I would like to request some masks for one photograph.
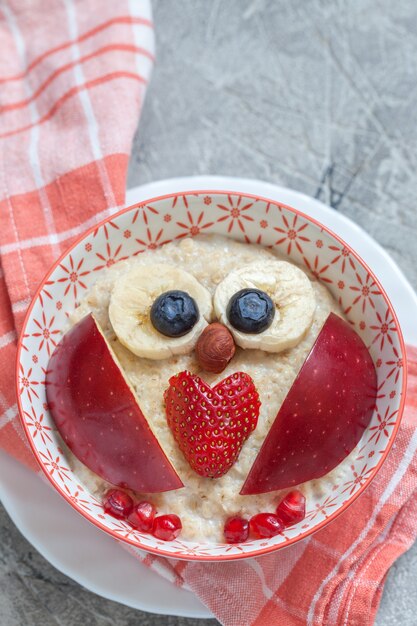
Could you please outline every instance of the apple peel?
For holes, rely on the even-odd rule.
[[[133,391],[125,377],[116,357],[93,316],[89,313],[65,335],[50,358],[46,375],[46,392],[48,405],[57,428],[65,442],[77,458],[98,475],[114,485],[142,493],[155,493],[182,488],[183,484],[164,452],[140,409]]]
[[[366,345],[350,325],[332,312],[327,319],[312,348],[287,395],[240,491],[240,495],[250,495],[288,488],[310,480],[319,478],[332,470],[355,448],[371,419],[376,402],[377,378],[375,367]]]

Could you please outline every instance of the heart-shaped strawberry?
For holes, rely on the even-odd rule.
[[[238,372],[226,378],[212,388],[199,377],[187,371],[183,371],[169,379],[169,386],[164,395],[168,425],[171,429],[175,439],[188,462],[195,472],[204,477],[217,478],[227,473],[237,459],[244,443],[257,424],[260,405],[259,396],[251,377],[243,372]]]

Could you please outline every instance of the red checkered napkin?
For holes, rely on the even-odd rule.
[[[53,261],[85,230],[124,205],[127,167],[132,141],[153,63],[154,37],[149,0],[9,0],[0,6],[0,309],[0,430],[0,440],[3,448],[35,469],[36,463],[30,454],[18,421],[14,393],[14,362],[17,336],[35,288]]]
[[[11,0],[0,6],[0,185],[0,446],[38,472],[20,426],[14,396],[14,366],[17,334],[35,288],[50,265],[76,236],[123,205],[127,165],[132,139],[153,62],[153,33],[148,0]],[[388,568],[412,543],[417,533],[417,350],[410,347],[408,355],[410,371],[407,405],[399,435],[384,467],[368,489],[338,520],[306,540],[263,558],[221,564],[175,561],[148,555],[131,549],[140,560],[179,586],[192,589],[226,626],[310,625],[365,626],[373,622]]]

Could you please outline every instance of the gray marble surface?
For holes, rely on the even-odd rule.
[[[157,40],[157,64],[134,145],[128,180],[129,186],[172,176],[208,173],[251,177],[286,185],[319,198],[358,222],[390,252],[413,284],[417,288],[417,219],[416,200],[417,178],[417,3],[413,0],[358,0],[347,2],[340,0],[211,0],[153,0]],[[216,621],[154,616],[101,599],[56,571],[22,538],[4,511],[0,511],[0,622],[2,626],[134,626],[213,626]],[[380,626],[417,625],[417,546],[413,547],[390,570],[376,623]]]

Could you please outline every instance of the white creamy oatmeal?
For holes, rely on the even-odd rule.
[[[138,357],[122,346],[116,337],[109,320],[108,309],[111,290],[118,278],[137,264],[169,263],[184,268],[213,294],[216,287],[232,270],[252,262],[277,258],[274,251],[257,246],[240,243],[220,236],[214,235],[169,243],[157,250],[147,251],[132,259],[118,263],[105,270],[70,317],[70,325],[75,324],[90,312],[94,314],[118,357],[126,375],[134,389],[140,406],[152,429],[185,486],[179,490],[151,495],[141,494],[156,505],[159,513],[177,513],[184,527],[180,538],[210,542],[223,541],[223,527],[226,518],[237,513],[247,518],[260,511],[274,511],[280,495],[276,492],[259,495],[240,496],[239,492],[282,403],[329,313],[333,311],[341,315],[340,308],[326,288],[316,280],[312,281],[316,299],[316,308],[312,325],[306,336],[296,347],[281,353],[269,353],[259,350],[244,350],[237,347],[235,356],[221,374],[210,374],[201,370],[195,358],[194,353],[157,360],[151,360]],[[245,443],[237,461],[227,474],[217,479],[202,478],[192,470],[179,449],[167,424],[163,396],[170,377],[186,369],[200,376],[210,384],[215,384],[235,371],[246,371],[253,379],[262,403],[257,427]],[[347,473],[353,452],[339,466],[323,478],[303,484],[301,488],[306,497],[309,509],[309,497],[329,491]],[[110,486],[68,452],[71,464],[82,482],[98,497]]]

